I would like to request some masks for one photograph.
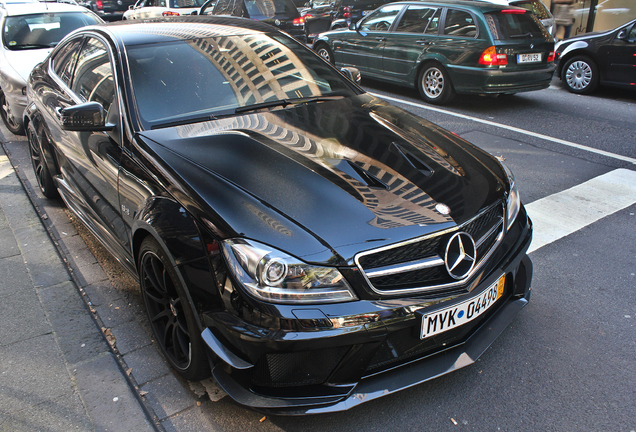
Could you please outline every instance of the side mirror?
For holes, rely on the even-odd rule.
[[[64,108],[59,111],[62,125],[62,129],[70,131],[110,131],[116,126],[112,124],[106,124],[106,113],[102,105],[96,102],[89,102]]]
[[[349,29],[352,30],[357,31],[357,22],[351,22],[349,25]]]
[[[344,67],[340,69],[340,70],[343,74],[353,82],[359,85],[361,81],[361,76],[360,72],[357,68],[351,67]]]

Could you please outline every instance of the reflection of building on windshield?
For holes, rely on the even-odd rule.
[[[322,94],[312,74],[289,48],[281,44],[274,44],[271,39],[257,35],[240,38],[230,37],[210,37],[193,40],[188,43],[205,55],[223,75],[235,93],[239,107],[271,100],[280,100],[288,98],[299,98]]]

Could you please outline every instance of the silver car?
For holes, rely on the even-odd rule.
[[[26,103],[26,82],[32,69],[46,57],[63,37],[72,31],[83,26],[103,22],[97,15],[80,6],[60,3],[41,3],[37,2],[19,3],[0,3],[0,24],[2,31],[2,43],[0,47],[0,114],[7,128],[14,134],[24,134],[22,118]]]

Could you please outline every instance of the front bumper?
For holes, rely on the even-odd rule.
[[[282,314],[297,318],[305,330],[292,329],[292,322],[274,328],[263,319],[259,325],[249,324],[233,314],[223,312],[206,316],[203,337],[208,346],[214,375],[220,386],[238,403],[263,411],[286,415],[312,414],[346,410],[362,403],[413,386],[471,364],[483,353],[529,301],[532,264],[526,253],[532,237],[531,222],[523,214],[524,224],[516,223],[516,240],[504,244],[495,262],[472,282],[470,292],[448,295],[444,298],[401,298],[361,301],[329,305],[320,305],[319,309],[277,308]],[[503,274],[507,275],[504,295],[484,314],[474,321],[423,341],[419,338],[420,312],[448,306],[478,295],[494,283]],[[359,319],[346,325],[346,316]],[[339,322],[340,326],[328,325]]]

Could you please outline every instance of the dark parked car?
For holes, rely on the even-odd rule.
[[[316,15],[325,14],[329,14],[332,20],[331,29],[347,28],[351,23],[356,22],[377,8],[393,0],[313,0],[308,3],[309,9],[303,10],[303,14]]]
[[[325,59],[339,65],[359,68],[363,76],[417,88],[423,99],[431,103],[442,104],[449,102],[456,93],[506,94],[543,89],[549,87],[554,70],[554,40],[535,15],[525,9],[478,2],[415,1],[386,4],[347,29],[323,33],[315,40],[314,49]]]
[[[565,84],[569,91],[580,94],[588,94],[595,90],[599,84],[610,86],[636,89],[636,20],[633,20],[613,30],[586,34],[561,41],[556,46],[557,66],[556,73]]]
[[[80,3],[94,12],[104,20],[107,21],[112,21],[121,20],[124,14],[129,8],[129,7],[134,5],[136,0],[90,0]]]
[[[302,41],[306,39],[304,22],[295,4],[290,0],[218,0],[214,5],[210,4],[204,4],[200,10],[198,15],[204,15],[208,14],[215,15],[242,17],[264,22],[284,31]]]
[[[529,300],[532,265],[526,253],[533,231],[510,171],[490,155],[453,134],[366,93],[297,40],[262,23],[233,17],[177,17],[140,23],[133,21],[87,27],[71,35],[32,73],[28,85],[27,131],[32,162],[42,192],[48,197],[59,195],[139,282],[155,338],[170,364],[188,380],[202,379],[212,372],[219,383],[235,401],[258,409],[294,414],[343,410],[473,363]]]

